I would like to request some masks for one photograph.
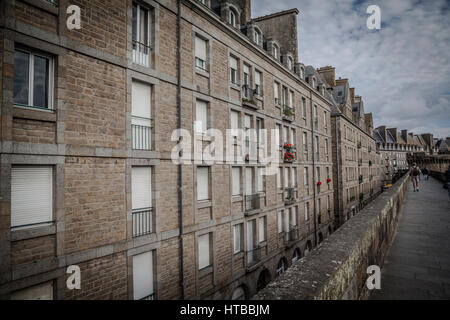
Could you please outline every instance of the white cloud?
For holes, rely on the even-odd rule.
[[[349,78],[351,86],[356,87],[356,93],[364,98],[366,112],[373,112],[375,125],[396,126],[400,129],[422,129],[443,136],[450,136],[450,101],[448,93],[450,88],[450,10],[448,2],[444,0],[421,1],[413,0],[376,0],[372,1],[360,0],[356,1],[346,0],[287,0],[281,1],[253,0],[253,16],[258,16],[295,7],[299,9],[299,57],[301,62],[318,67],[328,65],[336,66],[336,76]],[[378,4],[381,9],[382,28],[379,32],[366,29],[366,10],[369,4]]]

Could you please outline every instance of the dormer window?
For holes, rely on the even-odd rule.
[[[288,57],[287,60],[287,66],[289,70],[292,70],[293,62],[292,58],[290,57]]]
[[[261,35],[259,31],[255,30],[254,33],[254,42],[258,45],[260,45],[261,39]]]
[[[274,45],[273,48],[273,57],[278,60],[279,58],[279,50],[277,45]]]
[[[231,9],[230,10],[229,19],[229,23],[234,27],[236,27],[236,21],[237,17],[235,12]]]
[[[313,76],[312,81],[312,87],[315,88],[316,88],[316,80]]]
[[[304,69],[302,66],[300,69],[300,78],[302,78],[303,80],[304,76]]]

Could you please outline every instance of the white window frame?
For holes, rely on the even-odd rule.
[[[148,36],[147,43],[148,41],[149,52],[147,55],[143,54],[144,58],[148,60],[147,61],[141,62],[138,61],[137,56],[137,52],[139,52],[139,48],[133,49],[132,47],[133,55],[133,63],[145,66],[145,67],[149,67],[150,63],[150,55],[152,50],[152,46],[151,39],[152,41],[151,32],[152,17],[151,14],[152,8],[145,6],[143,6],[136,2],[133,2],[132,5],[136,4],[137,8],[137,19],[136,24],[137,28],[136,33],[136,42],[141,45],[140,38],[140,9],[143,8],[147,10],[148,19],[147,32]]]
[[[27,49],[20,47],[16,47],[13,52],[20,51],[29,55],[28,85],[28,104],[26,105],[18,104],[14,103],[15,106],[24,107],[31,107],[43,110],[47,109],[50,110],[54,110],[54,57],[48,54],[42,53],[35,50]],[[38,107],[34,106],[33,102],[34,96],[34,57],[36,56],[41,57],[49,60],[48,81],[48,104],[47,108]]]

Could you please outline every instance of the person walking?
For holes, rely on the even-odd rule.
[[[425,167],[422,171],[423,175],[424,175],[424,179],[427,180],[428,180],[429,176],[429,174],[430,174],[428,169],[426,168]]]
[[[418,177],[420,176],[421,172],[416,163],[414,163],[411,169],[410,174],[412,180],[414,192],[419,191],[419,182]]]
[[[449,196],[450,198],[450,164],[448,168],[449,169],[445,172],[446,182],[447,188]]]

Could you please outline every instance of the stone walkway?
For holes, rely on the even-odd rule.
[[[411,183],[405,201],[404,210],[400,219],[398,229],[382,270],[381,283],[381,289],[374,292],[371,299],[450,299],[450,202],[447,190],[443,189],[441,183],[431,177],[427,182],[422,178],[419,192],[413,192]]]

